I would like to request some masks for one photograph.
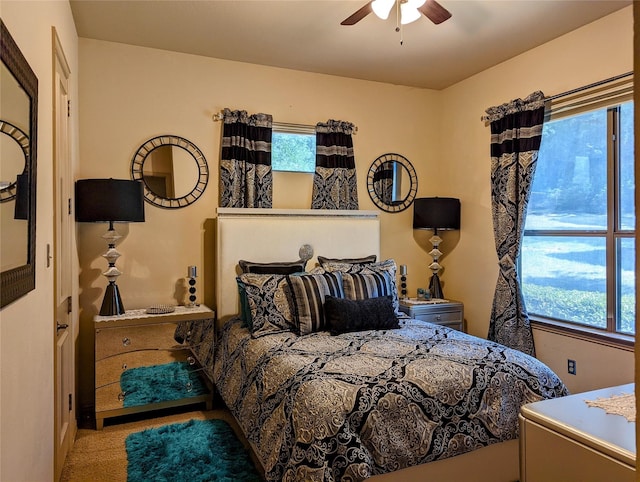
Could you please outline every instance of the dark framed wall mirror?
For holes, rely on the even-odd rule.
[[[191,142],[181,137],[172,135],[164,135],[150,139],[140,146],[132,159],[131,170],[132,179],[143,181],[145,201],[159,207],[171,209],[184,207],[193,203],[203,194],[208,182],[209,174],[207,162],[202,152]]]
[[[5,306],[35,289],[36,185],[37,110],[38,92],[38,81],[36,76],[10,34],[4,22],[0,19],[0,226],[0,282],[2,286],[0,308]]]
[[[409,160],[404,156],[394,153],[388,153],[380,156],[372,163],[367,176],[367,188],[370,198],[379,209],[391,213],[404,211],[412,204],[416,196],[418,185],[415,169]]]

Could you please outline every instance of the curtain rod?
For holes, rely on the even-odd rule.
[[[633,71],[625,73],[610,78],[595,82],[591,84],[574,89],[558,94],[549,97],[545,97],[545,101],[550,101],[576,93],[593,88],[597,87],[604,84],[616,81],[629,76],[633,75]]]
[[[311,129],[315,130],[315,125],[300,124],[294,123],[290,123],[278,122],[274,121],[272,126],[279,127],[285,129],[302,130],[302,131]],[[215,122],[221,121],[224,119],[224,115],[221,113],[216,113],[212,115],[212,120]],[[354,125],[353,129],[353,133],[356,134],[358,130],[357,126]]]
[[[545,102],[551,101],[580,92],[586,90],[590,89],[612,82],[622,79],[629,76],[632,76],[634,72],[632,71],[615,76],[599,81],[580,87],[564,92],[547,97],[545,97]],[[485,115],[480,117],[482,121],[486,121],[489,117]]]

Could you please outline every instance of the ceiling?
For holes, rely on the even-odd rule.
[[[543,43],[632,4],[630,0],[437,0],[440,4],[452,13],[452,18],[436,26],[424,16],[403,28],[401,44],[394,13],[385,22],[370,14],[354,26],[341,26],[340,22],[367,3],[366,0],[100,0],[70,0],[78,36],[89,38],[264,65],[425,88],[442,89]]]

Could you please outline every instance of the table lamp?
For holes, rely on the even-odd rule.
[[[143,185],[141,181],[114,179],[86,179],[76,181],[75,190],[76,222],[109,222],[109,229],[102,237],[108,242],[108,248],[106,253],[102,255],[109,263],[107,270],[102,273],[109,281],[103,300],[100,312],[100,316],[109,316],[125,314],[125,310],[116,281],[122,273],[115,266],[116,261],[121,255],[115,248],[116,241],[121,237],[114,229],[114,222],[145,222],[144,207]]]
[[[429,253],[432,257],[432,262],[429,266],[432,272],[429,288],[430,292],[432,298],[440,299],[444,298],[438,274],[442,266],[437,262],[443,253],[439,250],[439,246],[442,240],[438,235],[438,230],[456,230],[460,229],[460,199],[452,198],[431,197],[433,198],[418,198],[414,200],[414,206],[413,229],[426,229],[433,230],[434,234],[429,240],[432,245],[432,249]]]

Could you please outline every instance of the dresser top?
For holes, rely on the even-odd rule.
[[[214,318],[214,312],[206,306],[201,304],[193,307],[176,306],[174,311],[169,313],[155,314],[147,313],[147,309],[126,310],[123,315],[105,316],[96,315],[94,318],[94,323],[104,323],[123,322],[124,325],[128,322],[134,322],[143,320],[147,322],[152,321],[156,322],[171,321],[184,321],[206,319]]]
[[[601,399],[605,399],[625,394],[633,394],[635,385],[633,383],[625,385],[576,394],[565,397],[531,403],[523,406],[520,413],[525,418],[607,454],[630,465],[635,466],[636,451],[635,438],[635,422],[631,422],[621,415],[609,414],[602,408],[591,406],[586,403]]]

